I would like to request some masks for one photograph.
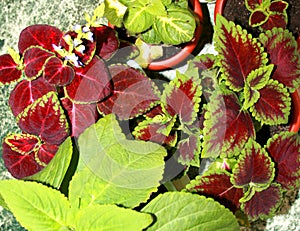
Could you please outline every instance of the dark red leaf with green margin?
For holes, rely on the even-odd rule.
[[[200,69],[200,70],[204,70],[209,69],[213,67],[215,63],[215,56],[211,54],[206,54],[204,55],[196,56],[193,61],[193,66]]]
[[[255,137],[255,132],[252,120],[248,112],[241,109],[237,96],[232,91],[225,94],[221,94],[216,91],[212,96],[209,103],[207,105],[207,110],[204,116],[205,119],[204,124],[204,139],[203,144],[202,157],[217,157],[221,155],[230,156],[239,155],[249,138]]]
[[[32,151],[25,154],[21,152],[21,153],[10,145],[8,144],[4,141],[3,143],[2,156],[5,165],[8,170],[14,177],[19,179],[31,175],[35,174],[43,168],[43,166],[37,163],[36,160],[36,154],[37,150]],[[18,149],[24,150],[28,148],[26,141],[23,142],[23,143],[26,148],[24,147],[18,146]],[[22,135],[18,135],[22,140],[22,136],[28,136],[25,134],[20,134]],[[26,137],[25,140],[29,141]],[[34,141],[33,139],[30,141]]]
[[[191,181],[191,184],[187,186],[187,190],[191,192],[197,192],[198,194],[213,198],[221,203],[234,212],[238,210],[240,206],[239,200],[243,197],[243,189],[235,188],[230,181],[230,174],[225,171],[221,171],[223,172],[214,173],[196,178],[195,180]]]
[[[58,28],[51,26],[43,24],[37,24],[27,27],[21,32],[18,45],[20,53],[24,54],[23,53],[28,47],[33,46],[40,46],[49,51],[55,52],[54,51],[53,44],[58,45],[61,38],[63,34]]]
[[[177,157],[180,164],[181,162],[181,164],[190,166],[190,165],[194,166],[198,166],[200,161],[200,156],[199,158],[201,143],[200,135],[192,134],[194,135],[187,136],[189,137],[185,139],[181,139],[178,143],[177,149],[178,157]]]
[[[96,50],[95,54],[106,60],[107,60],[116,52],[119,47],[119,41],[115,30],[107,26],[102,25],[104,26],[98,27],[92,27],[91,30],[94,34],[95,39],[96,43]]]
[[[113,93],[110,97],[98,103],[98,108],[101,113],[106,115],[113,113],[117,115],[122,120],[135,117],[142,114],[147,111],[151,108],[159,103],[159,96],[157,87],[153,81],[152,81],[141,71],[128,66],[129,65],[123,65],[113,65],[109,66],[109,68],[112,78],[114,88]]]
[[[278,81],[291,89],[299,88],[300,84],[300,69],[299,52],[297,52],[297,44],[295,39],[291,32],[284,30],[280,28],[275,28],[260,35],[259,39],[265,47],[269,55],[271,63],[275,64],[275,70],[271,78],[278,80]]]
[[[242,188],[246,186],[253,187],[263,187],[266,185],[270,184],[274,177],[275,167],[274,169],[274,164],[266,151],[257,143],[254,140],[250,139],[243,150],[239,157],[238,161],[233,170],[233,174],[231,177],[232,183],[237,187]]]
[[[66,117],[55,92],[50,92],[38,99],[32,104],[27,107],[23,112],[18,115],[17,120],[19,126],[24,132],[28,133],[33,134],[40,137],[42,141],[52,144],[60,145],[67,137],[69,133],[69,129]]]
[[[270,16],[269,14],[268,20],[263,24],[260,26],[265,30],[270,30],[274,28],[286,28],[287,24],[287,15],[285,14],[274,14],[276,15],[271,14]]]
[[[267,21],[269,16],[263,11],[261,10],[257,10],[253,12],[252,12],[249,18],[250,27],[251,26],[259,26],[266,22]]]
[[[277,173],[276,171],[275,181],[281,184],[284,189],[292,189],[299,186],[300,182],[300,137],[297,133],[283,132],[269,139],[266,147],[268,152],[276,165]]]
[[[251,220],[255,220],[259,218],[265,218],[273,215],[273,214],[276,210],[280,204],[282,200],[282,194],[280,185],[276,184],[272,184],[269,188],[260,192],[256,192],[252,198],[244,204],[243,203],[242,207],[245,213]]]
[[[162,112],[162,108],[161,105],[156,105],[158,106],[153,107],[150,111],[145,114],[146,117],[149,118],[153,118],[158,115],[165,115],[163,111]]]
[[[29,153],[37,149],[37,148],[40,144],[41,141],[40,140],[37,136],[28,134],[24,133],[26,134],[12,134],[5,138],[5,143],[9,145],[10,146],[12,150],[16,151],[19,153],[24,155]]]
[[[52,58],[48,59],[45,65],[43,76],[50,84],[53,84],[57,86],[64,86],[68,84],[74,79],[75,73],[75,72],[72,67],[63,64],[62,60],[56,57],[50,57]]]
[[[11,93],[9,99],[9,104],[12,110],[14,116],[16,116],[20,113],[27,107],[39,98],[51,91],[56,91],[55,87],[52,86],[42,78],[38,78],[38,79],[32,81],[24,80],[17,84],[14,89]]]
[[[272,1],[269,7],[269,10],[273,12],[280,13],[284,13],[284,12],[287,8],[288,7],[288,3],[285,1],[277,0],[279,1]]]
[[[71,132],[72,136],[78,137],[86,128],[93,124],[99,119],[99,115],[97,109],[97,105],[95,104],[77,104],[73,102],[69,99],[68,98],[64,98],[63,97],[62,102],[63,107],[67,110],[68,114],[69,120],[71,123]]]
[[[58,150],[59,146],[57,145],[50,144],[46,143],[43,143],[40,147],[37,153],[37,160],[40,165],[45,166],[50,162],[55,155]]]
[[[129,60],[131,60],[135,58],[139,55],[140,52],[137,46],[136,45],[129,42],[128,41],[120,40],[120,43],[119,48],[114,54],[109,61],[110,64],[126,63]]]
[[[18,81],[21,77],[22,75],[22,71],[17,69],[18,66],[13,59],[10,54],[5,54],[0,56],[0,83],[5,84],[10,84],[10,83]]]
[[[265,65],[268,61],[267,54],[263,52],[263,48],[259,42],[244,30],[240,26],[236,25],[232,22],[227,21],[224,17],[218,14],[217,17],[215,31],[216,31],[215,38],[216,45],[216,49],[218,53],[219,62],[221,66],[222,75],[226,80],[228,85],[234,90],[239,91],[244,88],[245,80],[249,73],[253,70]]]
[[[105,63],[103,60],[96,56],[95,56],[91,62],[86,66],[82,68],[75,68],[75,77],[71,83],[65,87],[66,92],[68,96],[73,100],[77,102],[88,103],[94,103],[104,99],[109,96],[112,92],[112,84],[110,80],[110,75]]]
[[[258,8],[261,4],[263,0],[246,0],[245,3],[246,7],[247,5],[248,10],[252,11]]]
[[[48,51],[38,46],[33,46],[35,47],[31,47],[25,50],[24,54],[25,74],[28,78],[33,79],[34,79],[40,76],[44,67],[44,65],[47,59],[48,59],[52,56],[54,56],[54,53]]]

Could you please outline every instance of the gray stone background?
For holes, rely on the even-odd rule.
[[[84,18],[83,16],[85,12],[92,13],[93,9],[102,1],[90,0],[57,0],[53,1],[39,0],[34,1],[30,0],[0,0],[0,55],[7,53],[7,46],[17,49],[18,37],[21,31],[26,27],[33,24],[49,24],[57,27],[64,31],[70,29],[74,25],[84,23]],[[300,231],[300,193],[297,200],[288,214],[277,216],[275,218],[268,220],[267,230],[288,231]],[[16,125],[7,103],[10,91],[12,90],[14,86],[0,86],[0,141],[9,133],[13,133],[19,131]],[[14,231],[25,230],[20,226],[11,213],[5,210],[0,207],[0,231]],[[0,180],[3,179],[11,178],[10,174],[5,169],[2,158],[0,158]],[[212,16],[214,4],[207,4]],[[204,48],[204,51],[212,51],[212,46],[209,45]],[[0,145],[0,154],[2,157],[2,145]]]

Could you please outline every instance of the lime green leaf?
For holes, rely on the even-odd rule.
[[[122,26],[123,18],[127,10],[127,7],[117,0],[105,0],[105,10],[104,15],[108,20],[109,22],[118,27],[120,27]]]
[[[64,230],[62,229],[68,230],[67,217],[69,206],[68,200],[58,191],[38,183],[34,182],[27,182],[19,180],[4,180],[0,182],[0,193],[4,199],[8,206],[22,226],[31,231],[41,231]]]
[[[90,127],[80,136],[78,141],[80,154],[79,166],[70,184],[70,189],[69,196],[72,205],[76,207],[84,207],[93,204],[121,204],[128,207],[134,207],[147,200],[152,192],[156,191],[163,174],[164,164],[164,157],[167,153],[163,147],[157,144],[143,141],[127,140],[120,127],[114,115],[110,114],[101,119],[95,124]]]
[[[43,170],[33,175],[26,178],[28,180],[33,180],[47,184],[48,184],[55,188],[59,188],[61,184],[69,166],[72,157],[73,149],[71,138],[69,137],[60,145],[59,149],[52,160],[50,162]]]
[[[153,220],[151,214],[142,213],[132,210],[123,208],[113,205],[94,205],[80,211],[76,221],[76,230],[101,231],[107,230],[112,231],[127,231],[142,230],[151,224]]]
[[[147,12],[148,12],[153,15],[156,16],[167,15],[166,8],[165,10],[165,6],[162,1],[163,0],[150,0],[147,5],[148,9],[147,7]]]
[[[162,231],[179,230],[177,231],[188,230],[192,230],[196,231],[201,230],[224,230],[232,231],[239,230],[239,226],[233,214],[226,208],[215,201],[195,194],[179,192],[169,192],[167,193],[161,194],[154,199],[143,208],[142,211],[152,213],[156,216],[157,220],[148,230]]]

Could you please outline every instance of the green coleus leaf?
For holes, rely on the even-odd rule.
[[[283,30],[282,28],[274,28],[261,34],[260,35],[259,39],[266,49],[269,55],[270,61],[275,66],[274,71],[272,78],[282,83],[286,86],[292,91],[300,87],[300,62],[299,53],[297,50],[297,43],[292,33],[287,30]]]
[[[174,80],[173,80],[166,86],[162,96],[162,107],[166,114],[172,117],[178,115],[180,122],[186,124],[192,124],[195,120],[197,118],[197,114],[199,110],[199,104],[201,100],[201,94],[202,94],[200,82],[200,78],[193,76],[189,76],[183,73],[177,72]]]
[[[35,182],[27,182],[19,180],[4,180],[0,182],[0,193],[4,199],[7,205],[21,225],[28,230],[68,230],[68,222],[67,216],[70,210],[68,201],[66,197],[58,191]]]
[[[216,91],[211,95],[210,101],[207,105],[207,110],[204,115],[204,123],[202,151],[202,158],[212,157],[214,158],[223,155],[230,157],[232,156],[239,155],[249,137],[255,137],[255,132],[252,120],[248,112],[244,110],[242,110],[237,97],[233,92],[229,91],[225,93],[221,93]]]
[[[182,43],[189,42],[194,37],[194,33],[196,26],[196,22],[193,14],[187,9],[179,7],[170,7],[167,12],[167,15],[163,16],[158,16],[155,21],[153,27],[155,31],[159,36],[161,38],[162,42],[167,44],[178,45]]]
[[[217,16],[216,23],[215,31],[216,31],[214,39],[215,41],[215,50],[219,53],[218,58],[218,64],[221,68],[222,78],[226,80],[226,84],[232,89],[236,91],[239,91],[243,89],[245,84],[245,80],[252,71],[257,69],[263,66],[268,62],[267,55],[263,50],[262,45],[258,42],[256,38],[252,38],[252,35],[247,33],[247,31],[242,29],[239,25],[236,25],[232,22],[227,21],[224,17],[218,14]],[[247,55],[251,53],[251,56]],[[240,49],[235,49],[238,47]]]
[[[271,157],[276,164],[276,168],[277,172],[276,171],[275,181],[281,184],[283,189],[292,189],[299,186],[300,182],[300,160],[299,156],[300,150],[300,138],[299,134],[290,132],[281,132],[268,140],[266,148]]]
[[[122,26],[123,18],[127,10],[127,7],[117,0],[105,0],[105,10],[104,15],[108,20],[109,22],[118,27],[120,27]]]
[[[161,231],[178,230],[239,230],[239,226],[233,214],[227,209],[214,200],[190,193],[178,192],[170,192],[161,194],[148,203],[142,210],[144,212],[153,213],[157,219],[155,223],[146,230],[159,230]]]
[[[261,124],[275,125],[287,123],[290,112],[291,104],[291,99],[287,89],[281,84],[277,80],[270,79],[267,85],[263,88],[259,90],[260,97],[254,105],[250,109],[253,117],[257,120],[261,122]]]
[[[122,230],[127,231],[139,230],[143,230],[153,222],[152,214],[142,213],[129,209],[122,208],[115,205],[92,205],[80,211],[76,219],[76,230],[102,231],[108,230],[113,231],[118,231]]]
[[[86,129],[80,136],[78,142],[80,154],[79,165],[70,185],[69,197],[73,207],[85,207],[92,204],[121,204],[127,207],[134,207],[147,200],[152,192],[156,191],[163,174],[164,164],[164,157],[167,153],[163,147],[157,144],[149,142],[133,140],[127,140],[120,127],[114,115],[110,114],[101,119],[95,124]]]
[[[33,180],[50,185],[55,188],[59,188],[63,180],[69,166],[72,157],[73,149],[73,148],[70,136],[61,144],[58,150],[53,158],[47,166],[39,172],[33,175],[26,178],[25,179],[29,180]]]
[[[248,143],[245,146],[240,155],[237,163],[234,168],[232,172],[231,181],[234,186],[240,188],[244,188],[246,192],[242,201],[250,200],[256,190],[259,192],[265,189],[270,185],[274,178],[275,172],[274,164],[266,151],[257,143],[253,139],[249,139]]]

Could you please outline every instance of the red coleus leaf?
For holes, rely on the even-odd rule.
[[[259,26],[263,24],[268,20],[269,16],[268,14],[260,9],[258,10],[256,10],[252,12],[249,18],[249,22],[250,26],[255,27],[255,26]]]
[[[275,181],[281,184],[284,189],[290,189],[294,188],[298,186],[300,182],[300,137],[297,133],[283,132],[269,139],[266,147],[268,152],[275,163],[277,171],[275,177]]]
[[[259,38],[262,43],[265,47],[269,55],[271,63],[275,65],[275,70],[272,76],[272,78],[277,80],[292,90],[300,87],[300,69],[299,52],[297,52],[297,44],[295,39],[293,35],[289,31],[279,28],[275,28],[270,31],[261,34]]]
[[[274,125],[286,123],[288,122],[288,117],[290,113],[291,103],[290,95],[285,87],[277,81],[271,79],[265,87],[259,90],[259,94],[260,96],[256,103],[250,108],[253,116],[259,121],[263,124]]]
[[[245,213],[250,219],[255,220],[259,218],[266,218],[272,215],[276,210],[280,204],[282,200],[282,194],[280,185],[276,184],[273,184],[265,190],[259,192],[255,192],[254,196],[248,201],[244,204],[242,204],[242,207]]]
[[[95,54],[106,60],[110,58],[117,50],[119,47],[119,41],[115,30],[107,26],[103,26],[99,27],[94,27],[90,29],[93,33],[95,38],[96,44],[96,50]]]
[[[11,93],[9,99],[9,104],[12,110],[14,116],[16,116],[20,113],[27,107],[31,104],[36,100],[49,92],[54,91],[56,91],[55,87],[52,86],[48,83],[42,78],[38,78],[38,79],[32,81],[24,80],[17,84],[14,89]]]
[[[86,103],[94,103],[104,99],[111,94],[112,89],[112,85],[110,79],[110,75],[105,63],[103,60],[96,56],[95,56],[90,63],[86,66],[82,68],[75,68],[75,77],[71,83],[64,88],[68,97],[77,102]]]
[[[36,158],[42,166],[46,166],[52,159],[58,150],[59,147],[60,146],[47,143],[43,143],[40,147],[37,153],[37,158]]]
[[[178,162],[184,165],[193,166],[199,167],[200,163],[200,156],[199,158],[201,143],[200,134],[192,134],[194,135],[189,135],[188,138],[184,139],[182,139],[178,142],[177,149],[178,157]]]
[[[261,189],[266,189],[272,181],[274,177],[275,171],[274,164],[266,151],[257,143],[254,140],[250,139],[243,150],[239,157],[238,161],[233,170],[233,174],[231,177],[231,181],[235,187],[242,188],[249,188],[254,187],[254,190],[261,191]]]
[[[261,4],[263,0],[246,0],[245,3],[245,5],[249,11],[252,11],[258,8]]]
[[[11,149],[19,153],[24,155],[37,150],[41,142],[41,141],[37,136],[28,134],[12,134],[5,138],[5,143],[9,145]]]
[[[288,6],[288,3],[286,1],[278,0],[276,1],[272,1],[269,7],[269,10],[276,13],[284,13]]]
[[[26,28],[21,32],[18,45],[20,53],[24,54],[23,53],[28,47],[35,46],[40,46],[49,51],[55,52],[54,51],[53,44],[57,45],[59,42],[63,34],[58,28],[52,26],[46,25],[42,25],[36,24],[38,25],[33,25]]]
[[[221,154],[227,156],[239,155],[244,146],[250,137],[255,137],[255,132],[252,120],[248,112],[244,110],[242,110],[237,97],[232,91],[225,94],[221,94],[216,91],[212,96],[209,103],[207,105],[207,110],[204,116],[205,119],[204,124],[203,144],[202,157],[217,157]]]
[[[63,107],[67,110],[68,114],[69,120],[71,123],[71,128],[72,136],[78,137],[86,128],[93,124],[98,120],[99,116],[97,109],[97,105],[95,104],[77,104],[73,102],[69,99],[68,98],[64,98],[63,100],[62,98],[62,103]]]
[[[288,19],[286,14],[271,14],[270,16],[269,14],[268,20],[263,24],[260,26],[265,30],[270,30],[274,28],[285,28],[287,24]]]
[[[114,88],[113,93],[110,97],[98,103],[98,108],[101,113],[106,115],[113,113],[117,115],[121,120],[125,119],[132,118],[144,113],[154,106],[159,103],[158,90],[154,82],[147,78],[143,72],[128,66],[119,64],[121,65],[111,65],[109,68],[112,78]]]
[[[244,88],[245,80],[249,73],[253,70],[265,65],[268,61],[267,54],[263,52],[263,48],[259,42],[244,30],[240,26],[236,25],[232,22],[227,21],[224,17],[218,14],[216,22],[215,35],[216,49],[219,54],[218,56],[223,78],[226,79],[226,83],[230,86],[230,88],[236,91],[240,91]],[[251,56],[247,55],[251,53]]]
[[[137,57],[140,53],[140,51],[138,47],[136,45],[129,42],[128,41],[120,40],[120,43],[119,48],[114,54],[109,61],[110,64],[122,63],[126,63],[128,60],[132,60]]]
[[[71,66],[65,65],[64,64],[61,59],[60,59],[56,57],[52,57],[47,60],[47,61],[45,65],[43,76],[50,84],[53,84],[57,86],[64,86],[68,84],[74,79],[75,73],[75,72]]]
[[[40,76],[44,67],[44,65],[47,59],[48,59],[52,56],[54,56],[54,53],[48,51],[38,46],[32,46],[30,47],[24,51],[24,52],[25,75],[29,78],[34,79]]]
[[[181,123],[190,124],[194,122],[197,117],[197,113],[199,110],[199,105],[201,98],[202,91],[201,90],[200,79],[185,75],[178,72],[176,74],[176,78],[173,80],[166,86],[162,96],[162,105],[164,110],[165,108],[166,113],[173,117],[178,115]]]
[[[204,70],[212,68],[214,65],[216,60],[215,59],[215,55],[211,54],[206,54],[204,55],[196,56],[192,62],[193,62],[193,67],[195,67],[201,70]]]
[[[191,192],[196,192],[202,195],[213,198],[221,203],[234,212],[237,211],[240,206],[240,202],[238,201],[242,198],[243,194],[243,190],[239,188],[235,188],[230,181],[230,174],[225,171],[216,173],[212,173],[208,175],[198,177],[194,180],[187,186],[187,190]]]
[[[5,84],[10,84],[10,83],[18,81],[21,77],[22,75],[22,71],[18,69],[18,64],[16,64],[13,58],[9,54],[5,54],[0,56],[0,83]]]
[[[50,92],[38,99],[32,104],[27,107],[24,111],[17,116],[17,121],[20,127],[24,132],[39,136],[42,141],[52,144],[61,144],[67,137],[69,132],[67,120],[65,116],[64,112],[60,105],[57,95],[53,92]]]

